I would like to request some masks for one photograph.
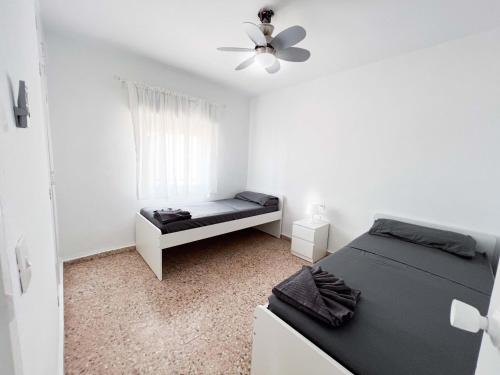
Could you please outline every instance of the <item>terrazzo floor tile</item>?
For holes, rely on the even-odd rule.
[[[253,311],[256,305],[265,303],[274,285],[299,269],[304,262],[290,254],[290,243],[251,229],[180,246],[164,251],[163,259],[164,277],[162,282],[157,279],[136,251],[127,251],[67,264],[64,268],[65,312],[65,374],[248,374],[250,369]]]

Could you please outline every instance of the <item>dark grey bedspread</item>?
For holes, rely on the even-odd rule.
[[[365,375],[382,374],[474,374],[482,334],[471,334],[451,327],[449,321],[450,302],[455,298],[476,306],[484,315],[487,311],[493,280],[491,269],[484,256],[478,255],[471,261],[437,250],[401,241],[364,234],[347,246],[319,262],[322,268],[344,279],[351,287],[363,291],[353,318],[342,327],[331,328],[311,318],[271,295],[269,302],[269,309],[355,374]]]
[[[176,206],[172,208],[188,211],[191,213],[192,219],[163,224],[154,218],[154,210],[158,210],[158,207],[152,208],[144,208],[139,212],[152,223],[161,230],[162,234],[171,233],[180,231],[229,221],[276,211],[278,210],[278,206],[264,206],[251,202],[235,199],[225,199],[223,200]]]

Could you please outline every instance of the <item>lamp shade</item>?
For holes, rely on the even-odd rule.
[[[324,203],[310,203],[308,207],[308,212],[311,216],[311,222],[315,222],[319,219],[321,219],[321,215],[325,212],[325,207]]]

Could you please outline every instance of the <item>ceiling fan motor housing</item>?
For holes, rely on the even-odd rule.
[[[257,54],[264,53],[275,54],[275,49],[271,46],[259,46],[255,48],[255,50]]]

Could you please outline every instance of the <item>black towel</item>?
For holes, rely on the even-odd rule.
[[[314,269],[308,266],[304,266],[301,270],[296,273],[273,288],[272,292],[276,297],[285,302],[321,321],[332,326],[337,327],[343,324],[353,316],[355,307],[359,300],[361,291],[349,288],[343,280],[323,270],[319,267]]]
[[[161,222],[163,224],[167,224],[171,222],[175,222],[175,221],[191,219],[191,215],[190,212],[181,210],[180,209],[174,210],[173,210],[169,208],[169,209],[164,210],[164,209],[154,211],[154,218]]]

